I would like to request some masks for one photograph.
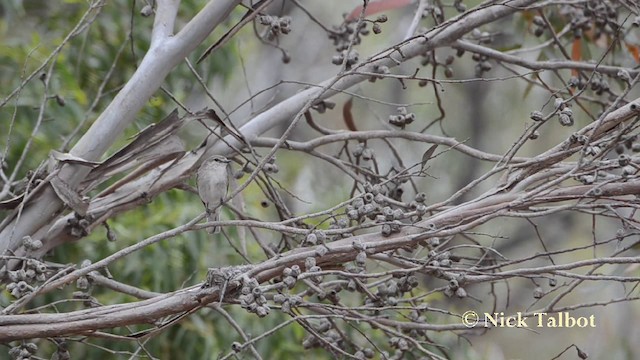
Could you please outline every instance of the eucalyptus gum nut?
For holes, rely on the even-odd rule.
[[[533,121],[537,121],[538,122],[544,120],[544,115],[539,111],[533,111],[530,113],[530,117]]]

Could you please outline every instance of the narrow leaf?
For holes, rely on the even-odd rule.
[[[423,153],[421,164],[421,172],[425,171],[426,164],[433,156],[434,153],[438,145],[434,144],[428,149]]]
[[[343,109],[343,118],[347,128],[351,131],[357,131],[353,118],[352,112],[351,112],[353,101],[352,97],[344,104]]]
[[[575,39],[573,42],[572,47],[572,51],[571,56],[573,61],[579,62],[582,60],[581,41],[580,39]],[[571,72],[572,76],[578,76],[579,74],[577,70],[572,68]]]
[[[637,46],[629,44],[626,44],[626,46],[628,50],[636,62],[636,63],[640,63],[640,48]]]

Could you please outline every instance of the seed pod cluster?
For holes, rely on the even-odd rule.
[[[373,73],[378,74],[380,75],[376,75],[372,76],[369,78],[369,82],[374,82],[378,79],[384,79],[385,75],[390,74],[390,70],[388,66],[383,65],[379,65],[375,64],[373,68]]]
[[[20,360],[26,360],[31,359],[36,353],[39,347],[34,343],[29,342],[10,348],[8,353],[11,359]]]
[[[573,114],[571,108],[567,107],[566,107],[558,113],[558,118],[561,125],[566,126],[572,126],[574,123]]]
[[[375,307],[396,306],[398,305],[405,293],[408,293],[419,285],[418,279],[415,275],[409,274],[395,273],[393,278],[379,285],[375,294],[375,298],[366,297],[365,302],[365,306]]]
[[[275,155],[268,159],[266,164],[264,164],[263,169],[265,173],[270,173],[274,174],[279,172],[279,168],[275,162],[276,160]]]
[[[570,24],[574,37],[578,38],[582,37],[584,32],[589,31],[592,33],[592,38],[596,39],[603,35],[612,36],[621,30],[621,24],[618,23],[618,19],[617,8],[621,5],[610,1],[587,1],[575,7],[568,8],[567,14],[570,19]]]
[[[619,166],[622,167],[629,165],[630,161],[631,163],[631,159],[628,155],[624,154],[620,154],[617,159],[618,163]]]
[[[602,153],[602,150],[600,146],[596,145],[592,145],[588,146],[583,149],[583,154],[584,152],[585,156],[591,156],[596,157]]]
[[[364,348],[354,353],[354,357],[359,360],[369,359],[373,359],[375,356],[375,352],[373,349],[369,348]]]
[[[367,36],[371,33],[368,27],[368,23],[372,23],[371,30],[374,34],[379,34],[382,32],[382,28],[380,24],[385,23],[388,19],[385,14],[379,16],[374,20],[367,20],[358,24],[358,20],[356,19],[344,21],[340,26],[333,26],[332,30],[327,36],[332,40],[337,52],[340,52],[347,49],[352,42],[355,45],[360,45],[363,36]]]
[[[307,273],[318,273],[322,271],[320,267],[316,265],[316,258],[314,257],[307,257],[305,260],[305,269]],[[311,281],[315,283],[321,283],[323,279],[323,276],[318,274],[310,277]]]
[[[254,313],[260,317],[266,317],[270,312],[270,308],[257,280],[254,278],[246,280],[241,289],[240,301],[241,307],[251,313]]]
[[[375,153],[373,149],[366,146],[366,144],[361,142],[357,144],[352,153],[356,158],[360,158],[365,161],[370,161],[375,158]]]
[[[467,9],[466,5],[463,2],[463,0],[454,0],[454,4],[453,5],[456,10],[460,13],[462,13],[466,11]]]
[[[69,233],[73,236],[79,238],[86,236],[90,233],[90,226],[94,219],[90,214],[84,217],[76,213],[75,212],[72,218],[68,219],[67,223],[70,228]]]
[[[20,298],[32,292],[36,284],[46,281],[48,268],[45,263],[44,263],[32,258],[25,260],[23,268],[16,270],[7,270],[4,268],[0,270],[0,279],[8,282],[6,289],[14,298]]]
[[[546,29],[547,25],[543,18],[540,16],[534,16],[532,22],[534,26],[533,34],[537,37],[539,37],[543,35]]]
[[[280,17],[268,15],[262,15],[257,18],[261,25],[264,25],[268,27],[265,37],[268,41],[273,41],[281,35],[288,35],[291,31],[291,24],[292,18],[288,16]]]
[[[437,23],[441,23],[444,19],[444,10],[442,6],[438,3],[427,3],[427,4],[424,9],[424,11],[423,18],[428,17],[434,17]]]
[[[307,336],[303,341],[302,344],[305,349],[317,348],[322,347],[326,347],[330,345],[336,347],[341,348],[344,346],[342,337],[339,332],[332,328],[328,330],[323,332],[318,331],[323,337],[322,341],[312,334]]]
[[[365,183],[365,189],[366,193],[355,198],[345,208],[345,214],[347,219],[361,223],[368,219],[374,221],[381,226],[380,230],[382,235],[386,237],[399,232],[404,224],[402,223],[407,219],[411,219],[411,222],[419,220],[427,211],[427,207],[424,203],[426,200],[426,194],[422,193],[418,193],[413,201],[407,204],[399,205],[394,201],[401,201],[401,197],[403,192],[400,186],[407,179],[397,179],[382,185]],[[341,220],[332,222],[331,229],[340,229],[341,227],[337,225]],[[350,237],[352,233],[347,233]]]
[[[563,126],[572,126],[574,123],[573,114],[572,110],[563,99],[559,97],[555,99],[554,104],[555,108],[559,111],[557,114],[559,122]]]
[[[22,244],[27,251],[34,251],[40,249],[43,245],[43,244],[41,240],[33,240],[30,236],[26,235],[28,236],[24,236],[22,240]]]
[[[397,110],[398,114],[393,116],[393,114],[388,117],[388,122],[392,125],[404,129],[408,125],[412,123],[415,119],[415,113],[408,113],[406,107],[398,107]]]
[[[590,83],[590,89],[595,92],[596,95],[602,95],[606,92],[610,92],[610,86],[606,78],[601,75],[594,75],[594,76]]]
[[[492,70],[492,66],[487,56],[474,53],[472,56],[472,60],[476,62],[476,64],[474,68],[476,78],[477,77],[482,77],[484,73],[488,72],[488,71]]]
[[[464,282],[463,276],[459,276],[456,278],[451,278],[448,283],[447,287],[445,288],[444,293],[447,297],[451,297],[455,295],[459,298],[463,298],[467,297],[467,291],[461,286]]]
[[[359,54],[356,50],[352,50],[348,52],[348,50],[344,50],[337,54],[333,56],[331,62],[335,65],[342,65],[346,58],[346,69],[349,69],[359,61]]]
[[[544,120],[544,116],[542,112],[538,111],[532,111],[530,114],[530,118],[534,121],[539,122]]]

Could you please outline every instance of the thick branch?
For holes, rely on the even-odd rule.
[[[354,259],[359,251],[354,248],[353,243],[362,243],[371,254],[413,246],[419,242],[430,237],[452,235],[469,229],[501,215],[500,211],[506,209],[514,210],[525,209],[540,203],[565,201],[573,199],[580,199],[594,187],[585,185],[555,190],[530,199],[525,203],[519,203],[522,193],[500,194],[475,202],[470,202],[448,210],[403,229],[400,234],[386,238],[377,233],[372,233],[355,236],[319,246],[328,249],[324,255],[319,256],[316,247],[298,248],[251,267],[246,275],[254,277],[261,283],[267,282],[281,275],[284,267],[303,263],[307,257],[316,257],[318,265],[324,268],[339,266]],[[62,314],[40,314],[8,315],[0,317],[0,342],[41,337],[71,335],[120,326],[153,322],[157,318],[190,310],[217,300],[217,292],[213,293],[209,290],[201,292],[192,288],[134,303],[108,306]],[[635,180],[621,184],[595,185],[600,188],[602,197],[640,194],[640,181]],[[86,267],[55,281],[55,286],[67,284],[75,280],[78,276],[92,270]],[[639,262],[636,257],[630,262]]]
[[[170,71],[178,64],[220,23],[226,18],[231,11],[240,1],[236,0],[210,1],[204,8],[177,36],[160,41],[158,36],[132,77],[73,148],[70,153],[80,158],[90,161],[98,161],[120,136],[135,118],[138,112],[158,89]],[[39,198],[26,206],[19,220],[15,219],[0,232],[0,253],[16,249],[23,236],[35,234],[40,228],[47,225],[61,210],[63,204],[50,187]],[[64,165],[58,175],[62,181],[74,188],[84,179],[88,172],[86,167],[75,165]],[[160,2],[161,17],[165,20],[156,22],[156,29],[163,28],[157,33],[167,35],[173,23],[172,17],[176,10],[167,0]]]

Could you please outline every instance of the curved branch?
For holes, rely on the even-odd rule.
[[[397,138],[427,143],[445,145],[462,153],[481,160],[492,161],[499,161],[503,160],[503,155],[487,153],[464,144],[452,138],[406,131],[372,130],[370,131],[345,131],[315,138],[306,142],[287,141],[283,148],[299,151],[310,151],[320,146],[337,142],[341,142],[349,140],[358,140],[360,141],[374,139],[378,139]],[[251,144],[255,146],[274,146],[278,139],[262,138],[256,138],[252,140]],[[521,163],[530,160],[530,158],[514,157],[512,163]]]

